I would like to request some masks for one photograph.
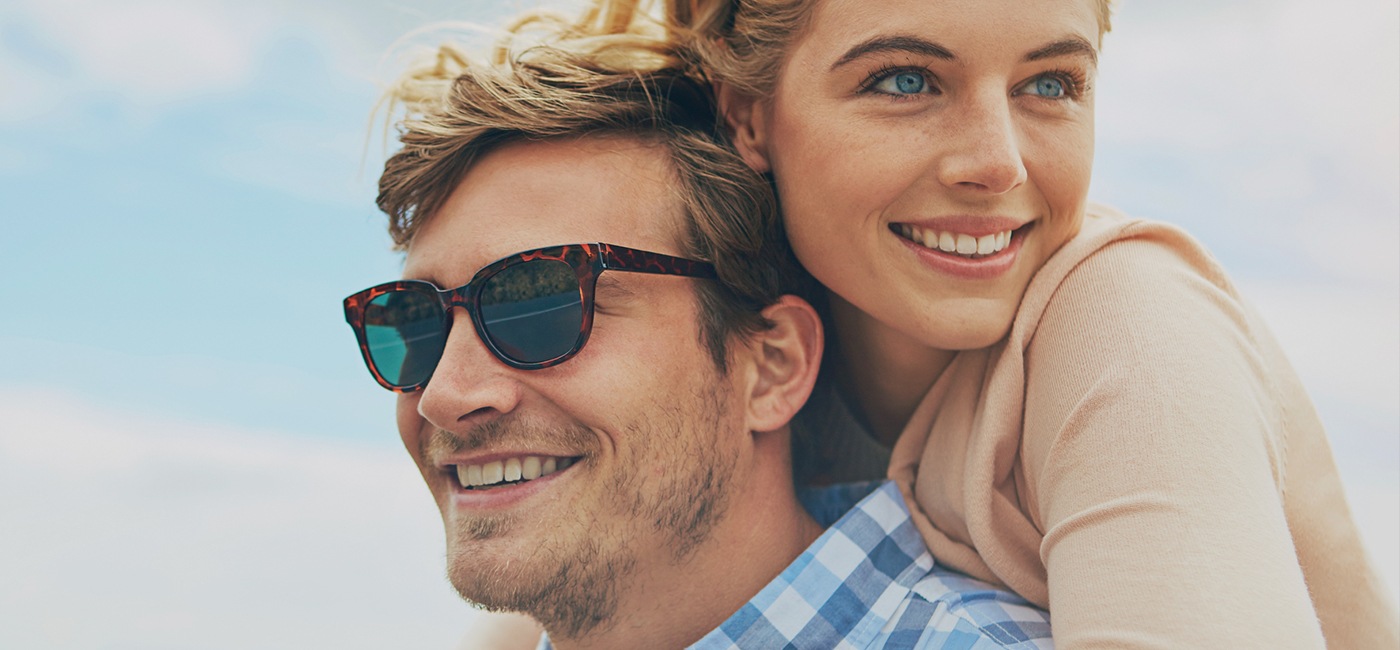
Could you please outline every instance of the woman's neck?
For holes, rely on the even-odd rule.
[[[955,351],[932,348],[883,323],[834,294],[829,294],[837,356],[835,368],[838,388],[853,398],[860,415],[876,439],[887,446],[892,446],[922,399],[953,358]]]

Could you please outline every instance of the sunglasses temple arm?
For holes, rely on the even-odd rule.
[[[599,244],[600,254],[604,269],[633,272],[681,276],[713,279],[718,277],[714,268],[710,263],[662,254],[606,244]]]

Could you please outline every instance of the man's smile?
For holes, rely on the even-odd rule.
[[[475,491],[515,485],[534,480],[566,469],[575,462],[576,457],[530,456],[523,456],[493,460],[488,462],[472,464],[458,464],[454,466],[458,481],[462,488]]]
[[[474,517],[513,511],[526,501],[554,491],[561,481],[570,482],[582,467],[583,456],[568,456],[532,455],[516,453],[507,456],[499,455],[484,461],[473,459],[439,466],[439,475],[435,482],[444,493],[443,515],[455,517],[464,516]],[[529,468],[535,477],[527,478],[526,461],[532,459]]]

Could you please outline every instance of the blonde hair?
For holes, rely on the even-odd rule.
[[[695,283],[701,311],[700,334],[721,371],[725,368],[729,338],[769,327],[759,312],[786,292],[807,291],[810,282],[788,247],[769,183],[741,160],[717,122],[711,87],[691,74],[655,35],[595,34],[592,26],[534,13],[516,22],[486,63],[474,61],[459,44],[443,45],[411,66],[386,92],[390,111],[401,106],[406,114],[397,127],[402,147],[387,160],[379,182],[378,206],[389,216],[389,231],[397,247],[405,249],[423,223],[437,212],[473,164],[495,148],[516,141],[591,136],[628,137],[660,147],[668,156],[685,219],[679,244],[684,256],[714,263],[720,281]],[[526,29],[540,30],[544,36],[520,47]],[[584,18],[606,22],[608,14]]]
[[[790,45],[805,32],[818,0],[665,0],[661,18],[656,17],[653,0],[595,0],[578,27],[594,34],[618,34],[633,39],[655,33],[655,25],[664,23],[667,42],[661,46],[671,59],[752,97],[766,97],[770,95]],[[1096,0],[1100,47],[1103,35],[1110,31],[1112,7],[1118,0]]]

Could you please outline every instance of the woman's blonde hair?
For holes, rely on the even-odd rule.
[[[664,25],[665,44],[652,43],[648,48],[665,50],[671,62],[682,62],[713,80],[721,81],[752,97],[766,97],[770,95],[790,45],[805,32],[818,0],[663,0],[664,6],[658,8],[652,0],[595,0],[576,28],[595,35],[617,35],[625,42],[642,43],[658,37],[658,26]],[[1100,40],[1111,28],[1111,9],[1116,0],[1096,0]]]

